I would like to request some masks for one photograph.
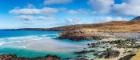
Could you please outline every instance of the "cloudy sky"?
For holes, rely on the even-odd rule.
[[[138,16],[140,16],[140,0],[0,0],[0,29],[9,28],[25,28],[48,27],[52,27],[68,25],[79,24],[84,24],[97,23],[111,21],[115,21],[130,20],[135,17]]]

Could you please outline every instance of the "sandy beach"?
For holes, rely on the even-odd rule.
[[[138,49],[136,53],[136,56],[132,57],[131,60],[140,60],[140,49]]]

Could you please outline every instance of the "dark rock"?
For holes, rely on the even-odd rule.
[[[86,34],[86,33],[79,30],[75,31],[66,31],[62,32],[58,38],[61,39],[68,39],[76,41],[85,40],[100,40],[105,37],[101,36],[99,36],[93,33]]]
[[[129,60],[134,56],[137,54],[131,54],[126,56],[125,56],[119,59],[120,60]]]
[[[118,57],[120,53],[119,51],[115,50],[108,49],[105,51],[101,52],[97,54],[96,54],[98,58],[111,58]]]
[[[19,57],[18,57],[15,55],[0,55],[0,60],[61,60],[60,57],[50,55],[43,57],[31,58]]]
[[[12,58],[16,58],[16,55],[12,55],[8,54],[10,55],[5,54],[4,55],[0,55],[0,60],[8,60]]]
[[[95,52],[95,50],[91,50],[87,51],[83,50],[84,51],[75,52],[75,54],[82,54],[91,53]]]

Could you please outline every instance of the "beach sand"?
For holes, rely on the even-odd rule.
[[[139,48],[136,54],[136,56],[132,57],[131,60],[140,60],[140,50]]]

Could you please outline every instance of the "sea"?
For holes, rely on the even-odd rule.
[[[65,39],[58,39],[60,32],[63,32],[61,31],[55,31],[39,30],[15,30],[1,29],[0,32],[0,54],[13,54],[18,56],[19,57],[26,57],[30,58],[41,57],[48,55],[54,55],[58,56],[62,58],[70,58],[78,56],[73,52],[76,52],[84,50],[82,49],[84,48],[88,46],[86,45],[92,41],[82,40],[84,41],[76,41]]]

